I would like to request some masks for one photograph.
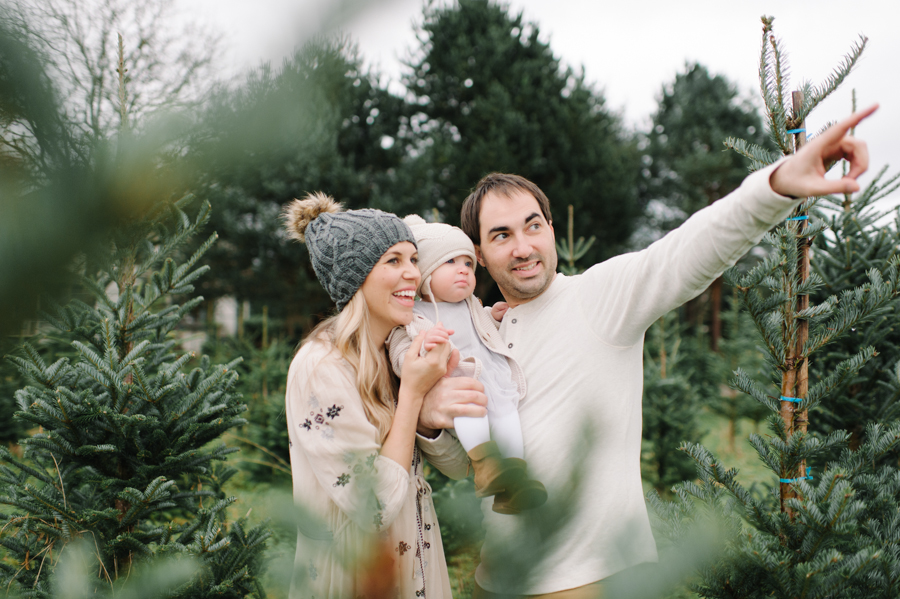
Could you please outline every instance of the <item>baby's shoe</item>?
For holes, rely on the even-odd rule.
[[[528,478],[527,473],[527,466],[525,461],[517,458],[507,458],[503,461],[508,463],[505,468],[520,472],[502,492],[496,493],[492,508],[494,512],[510,515],[537,508],[546,503],[548,496],[546,489],[540,481]]]
[[[525,478],[525,473],[520,465],[502,458],[495,441],[490,441],[473,448],[468,454],[474,471],[475,491],[477,497],[481,498],[495,495],[514,485],[521,478]]]

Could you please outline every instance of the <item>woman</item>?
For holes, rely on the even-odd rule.
[[[289,369],[286,403],[295,502],[313,513],[317,524],[301,525],[290,598],[311,597],[355,598],[368,596],[450,598],[449,579],[429,488],[423,477],[422,452],[417,448],[415,430],[424,395],[446,371],[451,346],[443,342],[421,357],[422,336],[416,338],[407,354],[399,386],[385,356],[385,342],[392,328],[410,323],[415,292],[420,279],[414,238],[407,225],[395,216],[371,209],[343,212],[333,200],[320,193],[293,202],[284,213],[289,235],[306,243],[315,272],[340,312],[317,326],[303,342]],[[466,475],[465,453],[460,447],[437,466],[456,479]],[[449,444],[435,451],[446,455]]]

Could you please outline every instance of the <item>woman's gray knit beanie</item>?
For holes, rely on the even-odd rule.
[[[342,310],[361,286],[378,261],[391,246],[406,240],[415,245],[415,239],[409,227],[397,216],[374,209],[342,211],[342,206],[324,193],[308,194],[303,200],[293,200],[282,213],[289,236],[307,245],[312,265],[318,279],[337,306],[338,310]]]

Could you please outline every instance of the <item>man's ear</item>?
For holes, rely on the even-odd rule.
[[[479,245],[474,245],[476,260],[480,266],[485,267],[485,263],[484,263],[482,254]]]

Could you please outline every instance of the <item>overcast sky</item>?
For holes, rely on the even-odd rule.
[[[792,81],[821,82],[861,33],[870,39],[860,64],[841,89],[814,113],[806,125],[812,130],[850,113],[850,88],[856,88],[860,107],[879,102],[882,108],[856,131],[869,143],[874,171],[888,162],[900,171],[900,150],[892,136],[900,127],[900,79],[896,76],[900,50],[900,0],[635,0],[615,3],[598,0],[512,0],[506,4],[536,24],[556,55],[572,67],[585,69],[587,79],[603,90],[609,107],[620,112],[631,126],[646,129],[662,84],[673,79],[687,61],[697,61],[733,81],[748,95],[758,96],[758,60],[761,37],[760,15],[775,15],[775,31],[788,50]],[[269,60],[275,65],[306,37],[334,20],[337,0],[184,0],[182,6],[197,18],[210,22],[223,33],[227,54],[225,63],[236,72]],[[421,21],[423,0],[343,0],[354,7],[349,18],[338,19],[340,29],[357,41],[364,60],[396,83],[403,70],[401,62],[417,46],[413,24]]]

